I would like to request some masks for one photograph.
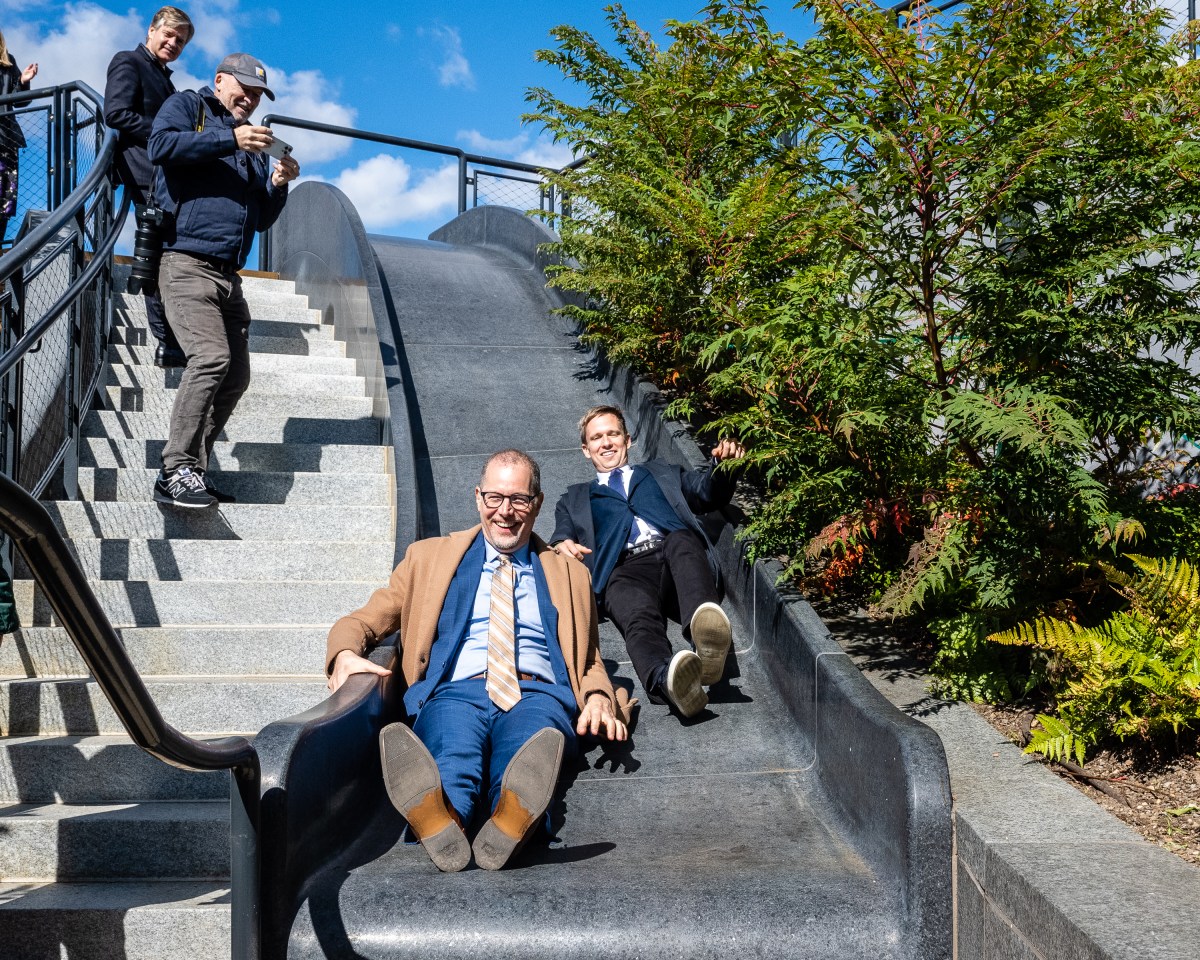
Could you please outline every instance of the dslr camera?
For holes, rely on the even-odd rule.
[[[136,222],[133,251],[133,262],[127,288],[130,294],[153,294],[157,288],[159,266],[162,254],[163,226],[166,212],[152,203],[135,209]]]

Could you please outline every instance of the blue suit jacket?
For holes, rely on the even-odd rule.
[[[475,538],[460,563],[447,592],[437,626],[437,635],[429,655],[429,664],[425,676],[408,688],[404,696],[406,711],[415,717],[436,688],[443,682],[448,682],[467,634],[467,629],[486,554],[482,534]],[[558,612],[551,601],[543,568],[536,552],[530,551],[544,633],[556,683],[550,689],[563,703],[569,714],[576,710],[575,697],[570,684],[565,661],[558,642]],[[547,690],[547,684],[539,683],[538,690]],[[531,681],[521,681],[523,686]]]
[[[737,475],[729,470],[716,471],[711,463],[691,471],[657,458],[634,467],[634,483],[651,481],[657,483],[666,499],[681,521],[700,536],[705,544],[710,567],[719,589],[722,581],[716,552],[696,514],[711,512],[728,504],[736,487]],[[602,595],[609,570],[598,571],[595,567],[596,553],[599,540],[612,531],[601,531],[599,537],[594,527],[591,505],[591,486],[594,481],[571,485],[556,503],[556,526],[550,542],[555,543],[565,539],[570,539],[592,550],[583,560],[593,575],[593,589],[598,597]]]

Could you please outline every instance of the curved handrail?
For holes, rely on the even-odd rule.
[[[135,743],[162,761],[181,768],[200,771],[234,769],[258,772],[258,758],[254,746],[244,737],[231,737],[208,741],[197,740],[177,730],[163,718],[73,555],[44,506],[13,480],[0,473],[0,531],[11,537],[87,666]]]
[[[86,203],[87,198],[99,183],[108,177],[112,159],[116,148],[117,132],[110,128],[106,132],[101,148],[86,177],[72,192],[68,199],[53,211],[41,224],[15,245],[0,259],[0,284],[24,265],[27,260],[64,226]],[[78,81],[54,88],[66,92],[76,90],[90,97],[97,105],[103,102],[101,97],[87,84]]]

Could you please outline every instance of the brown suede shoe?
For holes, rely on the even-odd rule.
[[[436,762],[428,750],[411,729],[402,723],[393,723],[381,730],[380,743],[384,779],[389,799],[405,819],[435,865],[444,872],[462,871],[470,862],[471,848],[456,815],[445,799]]]
[[[509,762],[502,779],[500,796],[492,816],[476,836],[473,846],[476,863],[484,869],[495,870],[502,868],[530,837],[551,801],[557,781],[565,743],[564,735],[557,729],[544,728],[527,740]]]

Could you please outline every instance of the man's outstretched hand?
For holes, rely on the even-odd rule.
[[[732,460],[741,458],[745,453],[745,448],[741,443],[733,439],[727,438],[720,441],[712,450],[712,457],[715,461],[720,462],[726,460]]]
[[[371,673],[381,676],[389,676],[392,671],[376,664],[371,661],[356,654],[350,650],[342,650],[335,658],[332,671],[327,682],[327,687],[332,693],[341,687],[351,675],[361,673]]]
[[[604,736],[607,740],[622,741],[627,739],[627,729],[625,724],[615,716],[609,698],[601,693],[588,698],[580,714],[576,729],[578,735]]]

